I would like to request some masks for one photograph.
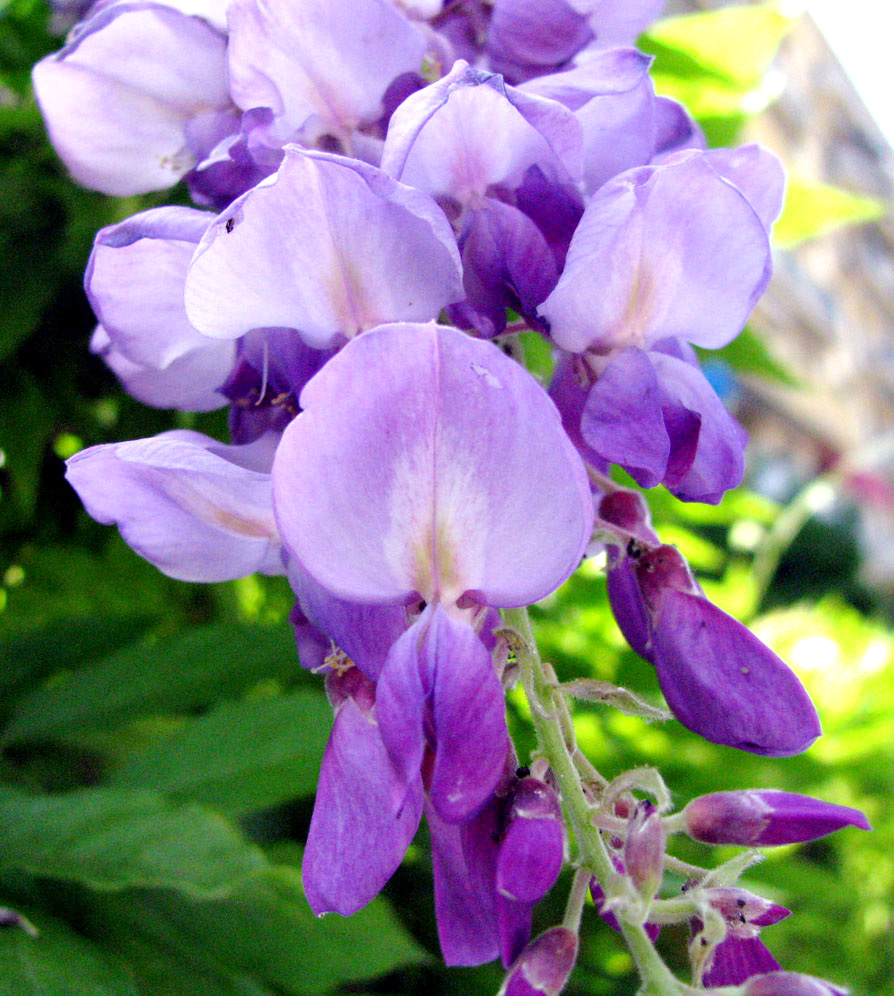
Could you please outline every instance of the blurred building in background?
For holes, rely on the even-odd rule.
[[[754,483],[783,500],[820,473],[831,470],[840,496],[860,507],[860,544],[863,551],[862,580],[887,600],[894,597],[894,219],[889,215],[878,222],[848,226],[776,255],[774,277],[752,320],[753,327],[801,385],[797,389],[762,379],[742,378],[738,415],[751,433]],[[894,204],[894,153],[827,41],[808,13],[799,18],[781,47],[773,72],[780,74],[780,97],[745,129],[744,139],[760,141],[778,154],[792,175],[827,183]],[[723,0],[668,0],[667,15],[726,6]]]

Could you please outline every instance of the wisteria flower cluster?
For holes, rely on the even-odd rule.
[[[563,689],[535,650],[524,608],[556,590],[587,556],[606,554],[610,603],[628,643],[654,667],[672,715],[706,740],[773,757],[803,752],[821,732],[816,712],[795,674],[741,624],[710,603],[681,554],[655,534],[642,493],[615,484],[610,467],[622,466],[644,490],[661,484],[682,500],[716,503],[742,479],[745,435],[704,378],[694,348],[718,349],[737,335],[771,275],[769,228],[780,210],[785,179],[778,161],[760,146],[711,150],[683,107],[654,93],[647,58],[632,45],[663,5],[657,0],[98,0],[59,52],[36,65],[33,84],[54,145],[76,181],[107,194],[133,195],[185,183],[197,207],[156,207],[98,232],[84,286],[99,321],[91,344],[135,397],[157,407],[229,411],[230,442],[187,431],[86,449],[69,460],[68,477],[94,519],[116,526],[134,550],[172,578],[213,583],[258,572],[287,575],[297,598],[292,617],[302,666],[323,675],[334,715],[303,862],[304,888],[313,911],[352,915],[379,892],[398,866],[424,815],[431,833],[438,931],[445,961],[456,966],[503,959],[506,996],[559,993],[574,964],[580,918],[588,891],[605,920],[624,933],[649,992],[686,993],[651,946],[662,924],[689,923],[693,986],[752,996],[828,996],[841,991],[823,981],[781,971],[759,934],[789,912],[736,885],[753,852],[709,872],[666,854],[670,835],[749,848],[807,841],[847,825],[869,827],[861,812],[774,790],[721,792],[695,799],[675,814],[658,773],[640,769],[605,780],[575,748],[565,693],[600,696],[651,717],[662,714],[630,692],[582,679]],[[507,733],[505,689],[521,680],[540,740],[535,759],[519,759]],[[531,941],[532,912],[568,862],[577,868],[565,922]],[[518,332],[541,334],[556,353],[555,375],[546,389],[523,367]],[[660,893],[665,868],[685,873],[687,890],[671,899]]]

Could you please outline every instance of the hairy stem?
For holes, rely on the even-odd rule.
[[[642,980],[644,996],[677,996],[690,990],[671,973],[652,944],[639,917],[634,913],[636,902],[625,902],[634,899],[631,887],[616,871],[599,829],[593,825],[590,806],[572,755],[577,747],[568,743],[565,728],[570,719],[564,697],[556,690],[554,680],[539,657],[527,608],[503,610],[504,621],[512,632],[511,643],[519,664],[524,689],[528,698],[540,750],[549,762],[559,787],[566,813],[578,847],[582,866],[596,878],[608,900],[619,899],[613,909]]]

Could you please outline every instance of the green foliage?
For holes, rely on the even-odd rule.
[[[261,680],[293,680],[299,676],[293,640],[285,628],[268,629],[226,622],[188,630],[175,636],[136,644],[101,662],[55,676],[54,680],[33,690],[18,703],[4,737],[8,740],[52,738],[84,728],[105,727],[169,711],[189,710],[209,705],[219,699],[240,695]]]
[[[197,719],[187,721],[177,731],[130,754],[121,766],[112,771],[110,779],[113,785],[153,788],[175,799],[194,799],[235,815],[250,812],[314,794],[332,712],[319,688],[235,703],[223,703]]]
[[[652,72],[657,92],[681,101],[704,128],[712,145],[732,145],[746,119],[763,110],[776,95],[767,71],[782,39],[793,25],[793,18],[782,12],[781,4],[768,4],[733,6],[658,21],[640,40],[640,48],[656,57]]]
[[[84,884],[103,891],[142,887],[171,888],[199,898],[213,898],[229,894],[236,885],[265,866],[261,851],[249,845],[219,816],[195,804],[170,801],[155,792],[122,788],[89,788],[50,795],[33,795],[7,786],[0,789],[0,868]]]
[[[877,220],[889,212],[889,206],[877,199],[855,194],[834,186],[807,180],[796,175],[789,175],[787,185],[784,209],[773,230],[773,242],[781,248],[790,249],[808,240],[819,237],[841,226]]]
[[[137,996],[138,992],[131,973],[123,963],[55,918],[38,911],[32,915],[39,934],[33,938],[18,928],[4,930],[0,935],[0,996],[92,996]]]

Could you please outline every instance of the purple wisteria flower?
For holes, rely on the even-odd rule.
[[[340,344],[361,331],[390,321],[434,319],[442,307],[462,296],[461,265],[451,229],[441,210],[428,195],[397,182],[376,168],[348,158],[288,147],[280,170],[235,201],[208,229],[193,257],[185,288],[186,313],[193,326],[208,337],[235,339],[258,327],[293,328],[311,348],[324,349]]]
[[[742,481],[745,434],[731,418],[700,371],[691,345],[717,349],[737,335],[768,281],[771,267],[768,228],[781,204],[783,173],[774,157],[755,146],[732,151],[675,153],[658,164],[625,171],[600,187],[588,203],[569,248],[566,266],[554,290],[539,308],[554,341],[565,350],[579,355],[572,380],[552,395],[580,414],[580,434],[587,450],[607,462],[623,465],[644,488],[663,483],[679,498],[717,503],[727,489]]]
[[[93,518],[116,527],[135,551],[173,578],[214,583],[258,572],[287,575],[296,599],[291,619],[303,667],[323,675],[333,717],[303,859],[302,886],[313,912],[351,915],[371,901],[397,869],[424,815],[430,830],[438,938],[448,965],[476,965],[499,957],[508,969],[503,996],[559,996],[576,961],[578,933],[563,925],[531,940],[534,907],[555,884],[567,855],[560,793],[588,796],[593,819],[575,824],[577,877],[564,924],[578,920],[595,859],[588,834],[604,834],[618,889],[592,879],[590,891],[603,919],[690,920],[695,986],[741,986],[743,996],[843,996],[823,981],[783,972],[759,934],[789,911],[692,866],[685,900],[661,901],[668,831],[713,844],[768,845],[808,841],[846,825],[869,829],[862,812],[779,790],[705,794],[671,817],[658,773],[626,772],[610,783],[563,772],[540,725],[542,757],[521,769],[507,726],[505,691],[521,672],[536,724],[550,721],[571,751],[573,734],[548,670],[503,632],[499,610],[528,606],[554,592],[589,554],[606,549],[610,605],[629,644],[653,665],[668,706],[683,725],[712,742],[775,757],[803,752],[821,732],[816,711],[796,675],[745,627],[709,602],[682,556],[654,533],[644,496],[611,483],[610,465],[623,466],[643,489],[662,484],[682,500],[715,503],[743,478],[745,435],[702,375],[695,348],[723,348],[739,333],[771,276],[769,231],[781,207],[784,179],[776,158],[757,145],[707,151],[702,131],[679,104],[654,94],[649,57],[631,47],[664,0],[100,0],[61,50],[34,68],[34,87],[54,145],[79,183],[119,196],[164,189],[183,177],[194,202],[217,212],[167,206],[145,211],[98,233],[84,283],[99,323],[91,345],[140,401],[198,412],[229,405],[230,445],[189,430],[87,449],[68,460],[67,476]],[[558,360],[548,393],[514,358],[507,331],[539,330]],[[662,801],[658,808],[633,796],[643,790]]]
[[[529,603],[557,587],[579,562],[592,527],[592,504],[582,464],[562,431],[558,414],[536,381],[493,346],[440,326],[402,324],[366,331],[348,344],[309,382],[300,396],[301,413],[286,430],[274,463],[274,505],[296,587],[309,615],[341,624],[353,604],[386,611],[417,607],[376,673],[376,726],[399,790],[380,802],[393,821],[386,843],[358,827],[356,811],[341,803],[319,818],[338,838],[354,839],[347,826],[385,854],[400,855],[406,844],[400,819],[424,786],[432,829],[442,947],[449,963],[476,964],[497,953],[497,891],[524,905],[531,898],[499,865],[488,888],[457,872],[472,844],[464,845],[458,828],[485,811],[505,770],[508,749],[502,688],[480,628],[486,607]],[[369,878],[311,889],[335,909],[355,908],[368,900]],[[469,931],[468,898],[472,896],[489,931]],[[519,835],[510,819],[510,841]]]
[[[75,179],[83,185],[118,197],[167,188],[189,172],[224,135],[238,129],[238,114],[227,89],[226,38],[219,25],[185,14],[168,3],[124,2],[104,6],[73,30],[65,47],[37,63],[33,72],[34,89],[54,147]]]

